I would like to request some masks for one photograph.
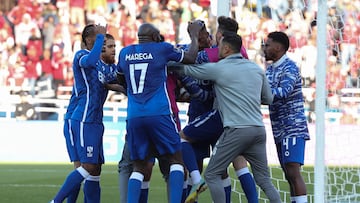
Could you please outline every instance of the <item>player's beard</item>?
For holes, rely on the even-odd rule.
[[[115,63],[115,59],[114,55],[109,55],[111,56],[107,56],[104,61],[106,64],[114,64]]]

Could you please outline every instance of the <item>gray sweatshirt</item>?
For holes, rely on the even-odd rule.
[[[214,88],[219,110],[223,120],[224,127],[239,128],[243,128],[253,126],[264,126],[263,121],[263,117],[261,111],[261,104],[267,105],[272,103],[273,98],[271,90],[263,69],[249,60],[242,58],[241,54],[233,54],[223,59],[216,63],[208,63],[202,64],[184,65],[182,71],[187,75],[204,80],[210,80],[214,81]]]

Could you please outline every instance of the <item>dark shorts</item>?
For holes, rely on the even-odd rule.
[[[303,166],[304,162],[305,144],[306,140],[304,138],[300,137],[291,137],[289,138],[284,138],[281,142],[276,144],[279,161],[281,165],[292,162],[294,163],[298,163]]]
[[[155,116],[132,118],[127,121],[127,137],[131,160],[144,160],[150,156],[152,157],[155,155],[173,154],[181,149],[180,137],[178,133],[176,124],[170,115],[163,115],[159,116]],[[154,154],[154,150],[157,152]]]
[[[77,161],[81,160],[80,159],[76,150],[75,143],[74,144],[75,137],[72,131],[71,126],[71,121],[70,119],[66,119],[64,120],[63,133],[65,138],[67,150],[69,157],[71,162]]]
[[[75,140],[74,140],[77,152],[80,158],[80,163],[103,164],[104,162],[103,143],[104,125],[101,123],[86,123],[74,120],[71,120],[71,128],[74,135]]]
[[[216,142],[221,135],[223,131],[223,125],[220,114],[217,110],[212,110],[198,117],[188,124],[183,130],[184,134],[192,140],[195,153],[196,153],[197,159],[202,159],[210,156],[209,152],[210,146],[214,146]]]

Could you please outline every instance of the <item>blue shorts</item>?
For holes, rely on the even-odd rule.
[[[173,154],[176,152],[181,150],[181,146],[180,137],[178,133],[176,125],[174,121],[170,115],[162,115],[158,116],[140,117],[129,119],[127,122],[127,139],[129,147],[131,160],[144,160],[150,156],[154,156],[168,154]]]
[[[64,122],[63,133],[65,138],[66,144],[67,149],[69,157],[71,162],[78,161],[80,160],[76,150],[74,141],[75,139],[74,135],[71,128],[71,120],[69,119],[65,119]]]
[[[75,141],[76,150],[80,158],[80,163],[102,164],[104,163],[103,142],[104,127],[103,123],[86,123],[75,120],[71,120],[71,127],[75,138],[74,143]]]
[[[210,156],[210,150],[209,152],[210,145],[214,146],[218,139],[221,135],[223,131],[223,125],[220,114],[218,110],[212,110],[198,117],[188,124],[183,130],[184,134],[192,140],[195,153],[196,153],[197,159],[202,159]]]
[[[287,163],[298,163],[303,166],[304,162],[305,144],[306,140],[304,138],[300,137],[289,137],[291,138],[286,138],[284,139],[280,142],[276,144],[277,151],[280,164],[283,165]]]

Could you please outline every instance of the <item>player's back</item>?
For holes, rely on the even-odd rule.
[[[167,92],[166,84],[167,72],[167,67],[166,65],[168,61],[172,61],[181,62],[184,56],[184,51],[176,49],[170,44],[165,42],[152,42],[150,43],[144,43],[135,45],[131,45],[122,49],[119,56],[119,61],[120,71],[124,73],[128,87],[128,118],[144,116],[163,115],[167,115],[171,113],[170,104]]]

